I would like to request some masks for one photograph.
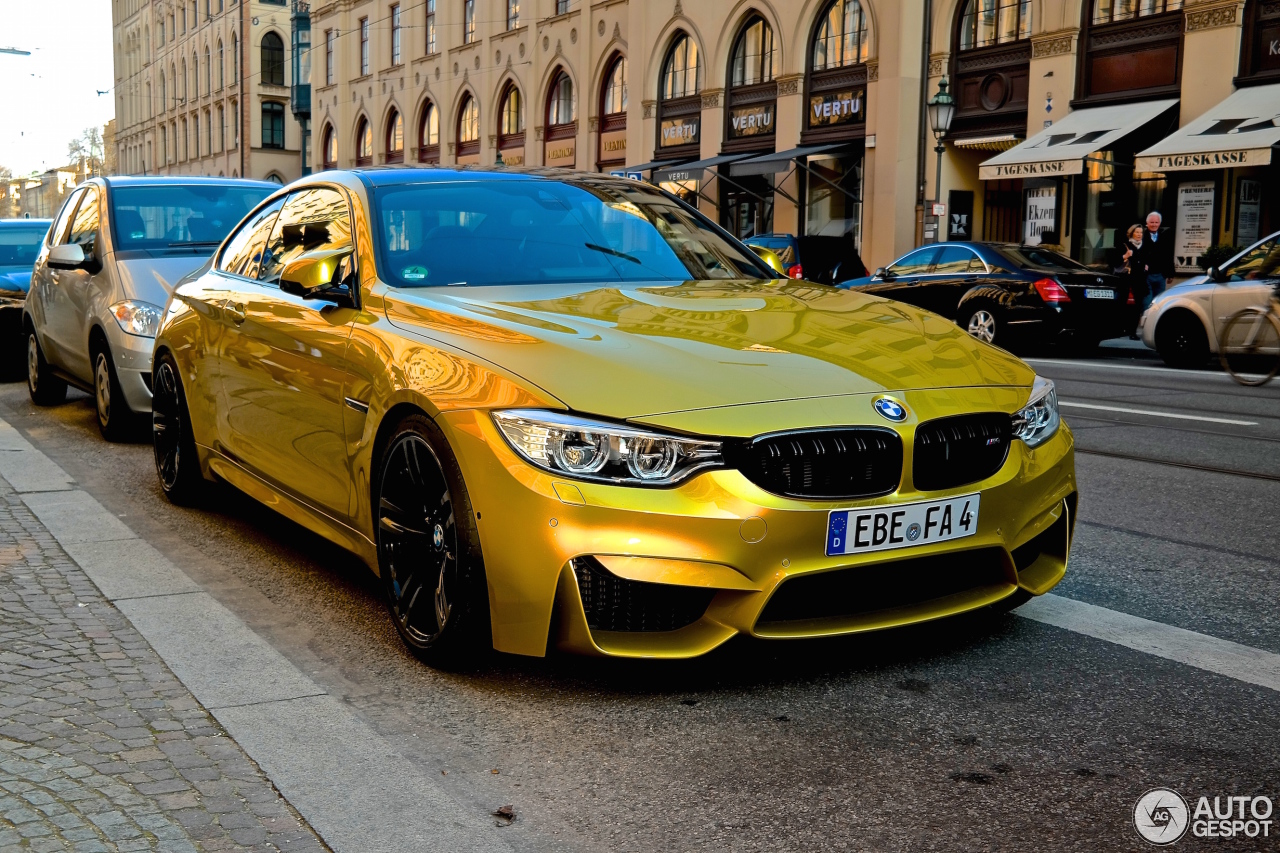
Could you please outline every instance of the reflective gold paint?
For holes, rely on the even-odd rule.
[[[376,571],[370,485],[377,439],[405,413],[419,410],[437,421],[457,459],[478,519],[496,649],[539,656],[552,643],[578,652],[646,657],[682,657],[704,653],[737,634],[795,637],[880,629],[983,607],[1020,589],[1040,595],[1059,581],[1065,570],[1076,490],[1071,433],[1067,427],[1034,451],[1015,441],[1001,471],[979,484],[922,494],[910,480],[915,425],[937,417],[975,411],[1014,412],[1028,401],[1034,373],[1002,350],[979,344],[942,318],[877,298],[799,281],[707,281],[658,286],[570,285],[389,289],[378,280],[365,185],[351,173],[327,172],[303,184],[337,188],[349,199],[359,282],[358,309],[294,297],[261,284],[210,272],[179,287],[156,342],[180,364],[203,468],[364,559]],[[710,470],[671,488],[636,488],[569,480],[534,469],[509,449],[488,413],[501,408],[560,408],[692,434],[741,438],[811,426],[888,425],[870,405],[883,392],[905,402],[909,419],[896,425],[905,449],[903,480],[893,494],[869,500],[812,502],[769,494],[733,470]],[[758,627],[755,622],[777,585],[797,575],[863,565],[869,572],[909,570],[911,557],[997,547],[1007,558],[1005,581],[920,605],[850,618]],[[825,556],[828,512],[976,492],[983,492],[978,532],[964,540],[864,555]],[[587,628],[570,559],[595,555],[617,575],[635,580],[717,589],[704,618],[680,631],[646,634],[594,633]],[[1046,530],[1062,543],[1017,573],[1010,552]],[[749,537],[742,530],[746,519],[760,519]]]

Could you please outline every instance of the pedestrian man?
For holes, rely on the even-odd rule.
[[[1164,291],[1167,280],[1173,273],[1174,262],[1173,253],[1173,241],[1169,234],[1161,231],[1162,217],[1160,213],[1152,211],[1146,218],[1142,244],[1136,255],[1140,263],[1146,267],[1148,296],[1143,307],[1150,304],[1151,300]]]

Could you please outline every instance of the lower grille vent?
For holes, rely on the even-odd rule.
[[[572,561],[588,625],[593,630],[628,632],[655,632],[676,630],[692,624],[702,617],[715,594],[715,590],[627,580],[613,575],[593,557],[579,557]]]

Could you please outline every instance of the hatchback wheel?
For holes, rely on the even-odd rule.
[[[487,595],[479,539],[472,510],[459,469],[440,430],[425,416],[411,415],[399,424],[382,457],[375,492],[374,517],[380,569],[390,613],[403,642],[424,662],[438,666],[454,666],[473,662],[492,646]]]
[[[126,404],[110,354],[104,348],[96,354],[94,362],[94,392],[98,423],[103,437],[110,441],[119,441],[127,436],[132,418],[132,413]]]
[[[152,422],[153,444],[156,468],[162,490],[171,502],[181,505],[189,505],[197,502],[207,486],[202,474],[190,422],[188,406],[177,367],[172,355],[165,351],[158,359],[153,379],[154,388]]]
[[[49,406],[64,402],[68,388],[66,382],[55,376],[44,355],[35,332],[28,332],[27,346],[27,381],[30,398],[34,404],[41,406]]]
[[[965,309],[961,320],[961,324],[971,336],[986,343],[995,343],[1000,334],[1000,325],[993,307],[986,305],[980,305]]]
[[[1208,339],[1203,326],[1199,319],[1187,311],[1180,311],[1162,319],[1156,329],[1155,340],[1157,351],[1168,366],[1176,368],[1195,368],[1204,366],[1209,357],[1209,348]]]

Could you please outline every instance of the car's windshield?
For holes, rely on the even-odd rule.
[[[1041,271],[1067,271],[1071,272],[1088,271],[1087,267],[1069,258],[1054,251],[1037,247],[1025,246],[1002,246],[999,251],[1017,266],[1026,269],[1033,269]]]
[[[0,267],[21,267],[30,269],[33,265],[49,227],[47,223],[42,223],[37,226],[0,227]]]
[[[464,286],[594,281],[632,281],[769,278],[773,275],[752,252],[744,250],[668,196],[639,184],[632,186],[590,181],[515,180],[426,183],[378,188],[374,192],[382,279],[397,287]]]
[[[187,185],[158,184],[153,186],[115,187],[111,191],[115,246],[118,251],[204,246],[216,246],[245,215],[271,192],[270,188],[251,185]]]
[[[1229,265],[1226,271],[1226,280],[1233,281],[1256,280],[1274,278],[1280,275],[1280,239],[1273,237],[1253,247],[1237,260]]]

